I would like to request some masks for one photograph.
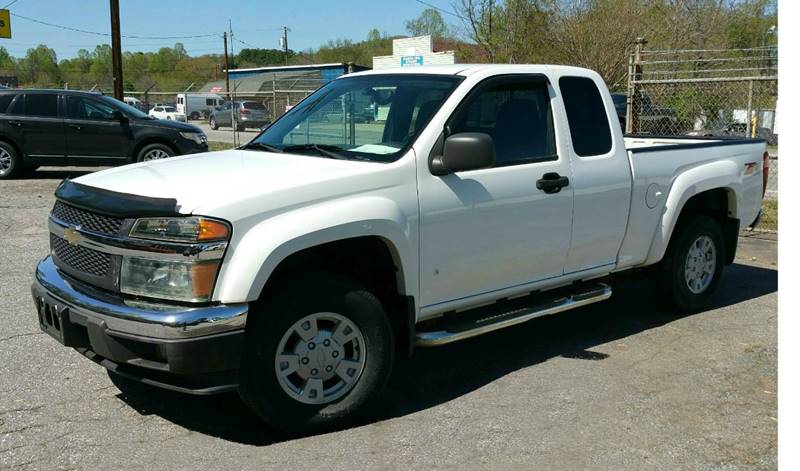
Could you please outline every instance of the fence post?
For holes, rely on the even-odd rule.
[[[636,87],[636,82],[642,78],[641,54],[643,47],[647,42],[644,38],[640,37],[635,40],[635,46],[632,58],[629,64],[629,73],[628,94],[626,120],[626,132],[631,133],[636,133],[640,131],[638,115],[641,109],[640,94]]]
[[[754,137],[755,131],[753,124],[753,108],[752,110],[753,93],[754,83],[752,79],[748,83],[747,115],[746,113],[747,130],[746,137]]]

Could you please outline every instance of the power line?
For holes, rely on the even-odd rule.
[[[20,0],[13,0],[3,7],[3,9],[7,9],[18,1]]]
[[[457,13],[447,10],[444,9],[432,4],[422,0],[414,0],[421,4],[427,6],[436,10],[442,13],[443,13],[456,17],[463,20],[463,16]]]
[[[110,37],[112,34],[102,32],[92,31],[46,22],[14,13],[11,13],[12,16],[43,25],[65,30],[87,34]],[[153,36],[131,35],[121,35],[122,37],[132,39],[150,39],[159,40],[182,39],[189,39],[211,37],[217,37],[217,34],[205,34],[201,35],[171,36]]]

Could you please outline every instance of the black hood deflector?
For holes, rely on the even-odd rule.
[[[110,216],[123,218],[140,217],[175,216],[180,215],[177,210],[177,200],[170,198],[156,198],[117,192],[85,185],[64,179],[55,191],[55,197],[64,203],[90,211]]]

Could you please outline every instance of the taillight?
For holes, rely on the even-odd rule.
[[[244,108],[242,109],[241,109],[240,113],[243,114],[249,114],[252,112],[248,109]]]
[[[762,171],[763,177],[762,196],[762,200],[764,196],[767,188],[769,172],[769,153],[765,151],[763,155],[763,160]]]

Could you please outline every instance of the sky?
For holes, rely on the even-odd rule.
[[[236,50],[247,47],[279,48],[280,26],[289,26],[289,47],[294,50],[316,48],[330,40],[348,38],[357,41],[365,39],[369,31],[374,28],[391,35],[405,34],[405,21],[419,15],[427,6],[415,0],[227,0],[120,0],[121,34],[135,36],[186,36],[215,34],[219,36],[181,39],[148,39],[122,38],[122,50],[139,51],[152,51],[181,41],[191,56],[222,52],[222,32],[228,29],[229,18],[234,32]],[[46,22],[84,30],[105,33],[110,33],[109,0],[0,0],[0,9],[10,3],[12,39],[0,39],[0,43],[12,56],[23,57],[28,49],[43,43],[55,50],[59,60],[74,57],[79,49],[93,50],[97,44],[110,43],[110,37],[58,29],[13,16],[16,14]],[[424,0],[445,10],[451,8],[449,0]]]

